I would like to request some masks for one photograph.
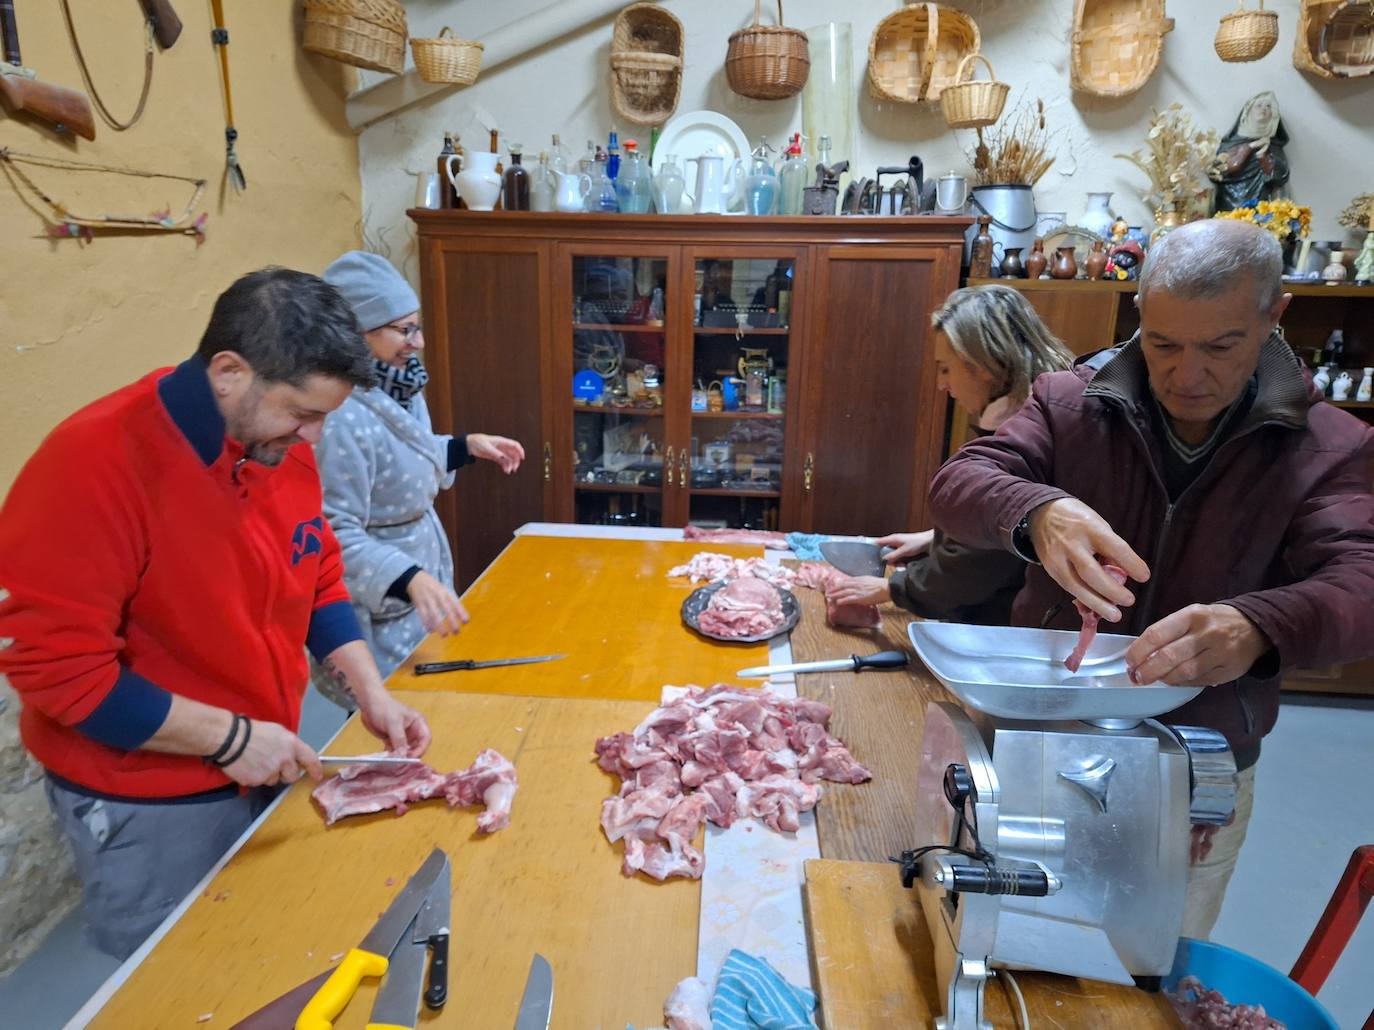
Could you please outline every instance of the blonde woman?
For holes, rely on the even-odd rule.
[[[937,385],[972,415],[975,431],[984,435],[992,432],[1021,408],[1039,374],[1069,369],[1074,354],[1048,330],[1021,292],[999,284],[957,289],[932,316]],[[890,565],[905,565],[889,577],[851,577],[827,595],[839,603],[879,604],[890,600],[922,617],[983,624],[1007,624],[1011,602],[1023,583],[1024,562],[1009,551],[973,551],[931,529],[916,533],[899,533],[880,538],[879,543],[896,549],[886,558]]]

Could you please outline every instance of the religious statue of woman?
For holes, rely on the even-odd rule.
[[[1251,98],[1244,106],[1231,130],[1221,142],[1210,175],[1216,182],[1216,211],[1223,211],[1252,206],[1258,202],[1279,196],[1290,175],[1290,167],[1283,150],[1289,139],[1281,121],[1277,99],[1272,91],[1264,91]]]

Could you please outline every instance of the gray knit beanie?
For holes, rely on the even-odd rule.
[[[378,255],[362,251],[349,251],[336,260],[324,271],[323,280],[340,292],[365,333],[419,310],[420,303],[412,287],[396,270],[388,260]]]

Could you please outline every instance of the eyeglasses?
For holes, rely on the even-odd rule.
[[[388,328],[402,334],[405,343],[409,344],[413,342],[416,336],[422,333],[422,326],[416,322],[402,324],[394,323],[387,323],[382,328]]]

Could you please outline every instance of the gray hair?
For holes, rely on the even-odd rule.
[[[1142,308],[1149,293],[1157,289],[1182,298],[1212,298],[1228,293],[1244,280],[1252,284],[1258,309],[1268,311],[1282,294],[1282,250],[1276,238],[1267,231],[1249,223],[1233,220],[1208,219],[1188,224],[1166,234],[1152,244],[1140,277],[1138,295]]]
[[[1042,373],[1066,370],[1072,365],[1073,353],[1048,330],[1032,306],[1017,289],[995,284],[960,289],[953,292],[932,316],[931,326],[945,333],[954,351],[960,358],[989,372],[1000,385],[993,392],[993,399],[1007,395],[1026,397],[1034,380]]]

